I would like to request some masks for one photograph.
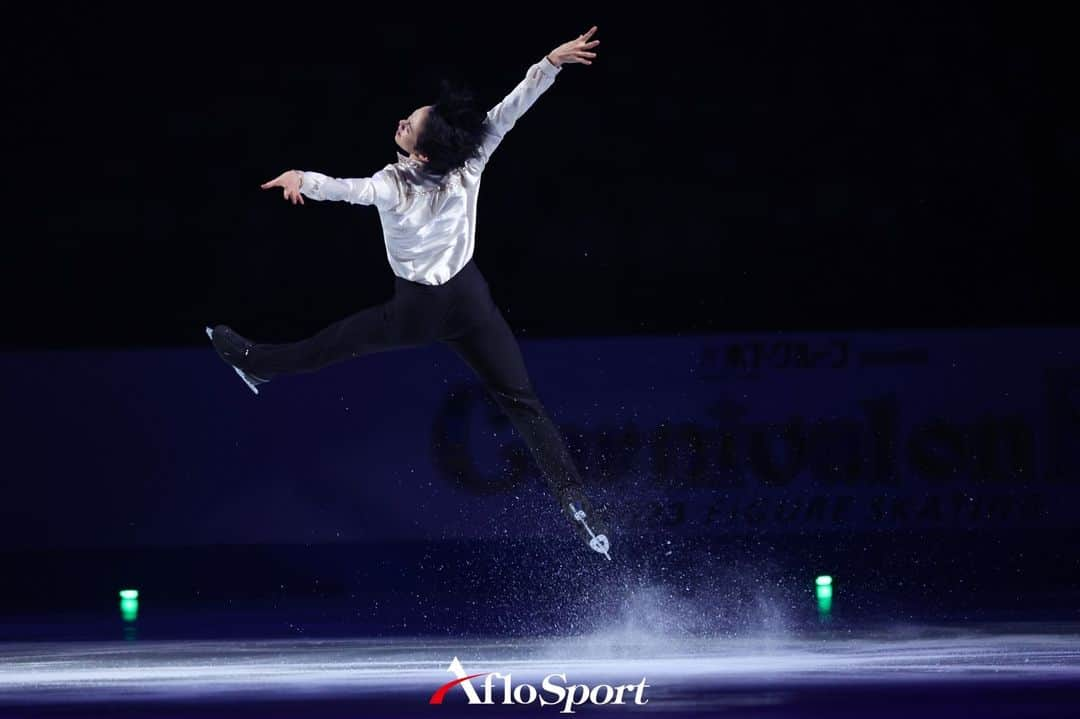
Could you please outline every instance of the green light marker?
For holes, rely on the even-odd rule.
[[[126,622],[133,622],[137,619],[138,605],[138,599],[125,599],[120,599],[120,606],[122,617]]]
[[[120,601],[120,608],[122,617],[125,622],[132,622],[136,621],[139,603],[138,600],[138,590],[134,589],[124,589],[119,591]]]
[[[816,578],[815,583],[815,587],[819,614],[823,620],[831,614],[833,592],[832,579],[831,575],[821,575]]]

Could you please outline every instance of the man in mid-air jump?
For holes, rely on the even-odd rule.
[[[255,343],[222,324],[206,330],[217,352],[253,390],[280,375],[317,371],[327,365],[371,353],[443,342],[456,352],[473,370],[531,450],[549,488],[586,544],[610,560],[609,527],[584,494],[582,480],[560,433],[533,390],[516,338],[493,300],[486,281],[474,260],[477,198],[483,169],[502,139],[537,98],[551,86],[565,63],[591,64],[595,56],[594,28],[559,46],[529,68],[524,78],[504,99],[487,112],[476,106],[469,91],[452,89],[445,81],[438,102],[420,107],[396,124],[395,143],[407,152],[369,177],[339,179],[313,171],[288,170],[260,187],[282,189],[285,200],[302,205],[305,199],[336,200],[378,207],[389,263],[395,275],[394,295],[389,301],[360,311],[334,323],[305,340],[288,343]]]

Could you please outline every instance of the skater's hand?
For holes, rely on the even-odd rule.
[[[589,30],[571,41],[561,45],[547,55],[549,61],[557,67],[566,62],[592,64],[591,58],[595,58],[596,53],[587,51],[587,48],[594,47],[599,44],[599,40],[588,41],[598,27],[594,26]]]
[[[303,197],[300,192],[300,182],[303,175],[298,171],[290,170],[283,173],[276,178],[261,185],[261,189],[269,189],[273,187],[279,187],[283,188],[283,195],[285,200],[291,200],[294,205],[299,201],[300,204],[304,204]]]

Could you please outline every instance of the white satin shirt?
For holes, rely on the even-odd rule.
[[[339,200],[362,205],[374,205],[378,208],[389,264],[396,275],[421,284],[440,285],[452,278],[473,256],[477,223],[477,204],[481,175],[490,156],[519,118],[553,82],[560,69],[544,57],[528,69],[524,78],[504,99],[487,112],[485,133],[478,157],[441,177],[428,174],[422,164],[399,152],[397,162],[386,166],[369,177],[353,178],[334,178],[315,171],[303,171],[302,195],[315,200]]]

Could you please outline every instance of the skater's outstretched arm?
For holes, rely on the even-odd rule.
[[[365,205],[373,205],[385,210],[396,206],[399,200],[399,190],[393,176],[385,168],[368,177],[354,178],[334,178],[318,172],[293,170],[286,171],[276,178],[261,185],[261,189],[282,188],[284,198],[294,204],[304,204],[303,196],[316,200],[333,200]]]
[[[524,79],[500,102],[488,111],[484,128],[485,136],[482,145],[482,164],[486,165],[487,160],[519,118],[528,110],[540,95],[552,85],[563,64],[570,63],[590,64],[597,54],[589,50],[599,44],[599,40],[589,40],[597,28],[593,26],[590,30],[574,39],[559,46],[529,68]]]

